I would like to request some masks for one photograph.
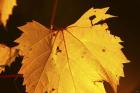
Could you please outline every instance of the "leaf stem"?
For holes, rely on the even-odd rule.
[[[51,18],[50,29],[52,30],[54,27],[54,21],[55,19],[57,6],[58,0],[53,0],[52,13]]]

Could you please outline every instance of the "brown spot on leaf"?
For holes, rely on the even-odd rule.
[[[59,46],[56,48],[56,55],[59,53],[63,52],[62,51]]]

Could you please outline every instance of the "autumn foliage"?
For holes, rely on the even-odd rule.
[[[16,0],[0,0],[0,21],[5,27],[7,23],[7,21],[9,17],[12,13],[12,9],[13,9],[15,5],[16,7]]]
[[[74,23],[67,27],[63,29],[56,29],[48,28],[35,21],[29,22],[27,24],[18,27],[23,33],[16,41],[19,45],[10,49],[7,45],[0,44],[0,72],[4,71],[5,65],[10,65],[14,60],[17,55],[23,56],[22,66],[18,74],[23,74],[24,80],[23,85],[26,85],[26,92],[31,93],[106,93],[103,82],[106,81],[112,86],[113,90],[117,93],[117,86],[119,85],[119,81],[120,77],[124,77],[123,64],[129,62],[121,50],[124,47],[119,43],[122,42],[120,38],[111,34],[109,29],[107,23],[98,23],[114,16],[106,13],[109,8],[103,8],[99,9],[93,8],[90,9],[84,14]],[[0,2],[0,16],[2,24],[5,26],[9,16],[12,12],[11,11],[16,4],[14,0],[10,4],[10,0],[6,1],[7,0],[2,0],[2,3]],[[9,8],[3,8],[8,7]]]

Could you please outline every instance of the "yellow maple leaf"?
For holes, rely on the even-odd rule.
[[[0,21],[5,27],[7,23],[7,21],[9,17],[12,13],[12,11],[14,7],[15,5],[16,7],[16,0],[0,0]]]
[[[8,66],[15,60],[17,53],[16,49],[7,47],[6,45],[0,44],[0,73],[5,70],[5,66]]]
[[[22,55],[24,54],[23,65],[18,73],[23,74],[24,80],[24,84],[26,84],[26,91],[29,93],[106,93],[104,87],[103,82],[106,81],[111,85],[115,92],[117,92],[117,85],[119,84],[119,80],[120,76],[124,77],[123,67],[123,63],[127,63],[128,61],[121,50],[123,46],[118,43],[122,42],[120,38],[116,36],[110,34],[110,32],[106,23],[102,24],[95,24],[108,18],[114,17],[106,13],[109,8],[98,9],[90,8],[78,21],[64,29],[52,30],[49,29],[35,21],[29,22],[25,25],[18,28],[23,31],[23,35],[15,41],[19,43],[18,49],[19,48]]]

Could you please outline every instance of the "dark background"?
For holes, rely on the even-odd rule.
[[[107,6],[111,7],[108,13],[118,16],[118,18],[114,18],[107,21],[110,28],[112,34],[116,35],[121,37],[123,41],[126,41],[123,43],[124,47],[123,52],[131,62],[131,63],[125,65],[124,69],[126,77],[125,78],[121,78],[120,82],[120,86],[118,86],[118,93],[140,93],[140,64],[139,60],[140,46],[140,22],[140,0],[58,0],[57,14],[56,15],[55,26],[60,27],[65,27],[73,23],[84,13],[91,7],[93,6],[97,8],[102,8]],[[13,41],[20,36],[21,33],[16,27],[23,25],[27,22],[33,20],[35,20],[46,26],[50,25],[51,14],[52,8],[52,1],[54,0],[16,0],[18,1],[18,5],[14,10],[13,14],[10,18],[8,22],[7,28],[5,30],[1,25],[0,28],[0,43],[2,43],[12,47],[16,45]],[[22,78],[6,78],[4,79],[0,78],[0,93],[24,93],[25,87],[22,86]],[[1,73],[3,74],[8,74],[8,75],[17,73],[21,66],[21,62],[22,58],[20,57],[16,59],[16,61],[10,66],[12,67],[6,67],[6,72]],[[113,93],[111,89],[108,85],[107,88],[108,93]]]

